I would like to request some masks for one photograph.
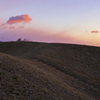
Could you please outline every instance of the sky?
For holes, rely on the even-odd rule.
[[[25,38],[30,41],[40,42],[57,43],[62,43],[81,44],[86,45],[99,46],[100,48],[100,0],[0,0],[0,41],[15,41],[19,38],[25,39],[23,38]]]

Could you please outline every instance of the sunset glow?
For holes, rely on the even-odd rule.
[[[0,41],[16,41],[19,37],[28,39],[31,41],[44,42],[48,42],[67,43],[82,44],[87,45],[100,46],[100,24],[99,26],[100,20],[99,21],[100,16],[100,12],[99,14],[100,9],[100,5],[99,7],[100,2],[99,0],[93,1],[95,0],[87,0],[89,1],[81,0],[59,0],[61,1],[55,0],[56,1],[50,0],[51,1],[43,0],[44,1],[38,0],[37,1],[33,0],[24,0],[24,3],[22,2],[23,0],[18,0],[15,2],[11,0],[2,1],[4,0],[0,1],[0,12],[2,13],[0,16]],[[20,5],[19,3],[20,1]]]

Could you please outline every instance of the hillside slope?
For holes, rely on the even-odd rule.
[[[43,81],[45,81],[44,76],[47,76],[46,79],[47,80],[51,81],[52,80],[56,82],[57,82],[55,85],[53,84],[54,87],[52,88],[55,89],[51,92],[54,94],[53,92],[54,90],[56,94],[61,93],[61,95],[59,94],[59,96],[56,95],[55,98],[57,96],[57,100],[60,100],[58,98],[62,98],[61,100],[67,100],[64,98],[68,98],[70,100],[83,100],[85,95],[85,100],[91,100],[91,98],[94,100],[99,100],[100,98],[99,94],[100,94],[100,52],[100,48],[98,47],[86,46],[80,45],[66,44],[62,44],[50,43],[52,44],[44,43],[26,42],[8,42],[6,43],[0,43],[0,52],[5,53],[16,57],[18,58],[13,58],[19,60],[22,64],[30,66],[29,68],[33,68],[33,66],[37,66],[35,68],[41,69],[43,74],[45,73],[45,75],[43,76],[39,75],[43,78]],[[64,86],[63,90],[62,88],[57,90],[56,88],[61,87]],[[65,95],[68,93],[64,92],[66,93],[63,92],[65,91],[69,92],[67,96]],[[61,86],[56,86],[57,84],[58,82],[60,85]],[[31,77],[36,77],[36,74],[34,75]],[[52,75],[48,77],[48,72],[49,73],[49,75]],[[24,68],[28,68],[27,66]],[[31,81],[30,79],[27,81]],[[42,84],[42,86],[46,86],[44,85]],[[20,63],[19,66],[21,66]],[[46,96],[42,97],[45,98],[45,97]],[[52,100],[51,97],[50,100]],[[42,87],[41,90],[42,92]],[[73,95],[72,97],[70,96]]]
[[[79,100],[77,99],[86,100],[94,100],[86,94],[82,93],[68,85],[58,79],[54,76],[51,75],[53,74],[48,73],[42,69],[28,62],[24,62],[23,60],[7,55],[2,53],[0,53],[0,88],[0,100],[67,100]]]

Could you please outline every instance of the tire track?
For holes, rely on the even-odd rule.
[[[41,62],[41,63],[54,68],[57,70],[60,70],[58,71],[62,72],[68,76],[69,76],[74,79],[80,82],[81,83],[82,83],[87,86],[94,89],[95,90],[100,92],[100,89],[99,88],[94,86],[87,83],[82,80],[81,80],[77,77],[74,76],[69,73],[66,72],[66,71],[59,68],[57,68],[53,66],[50,64],[49,64],[46,62],[42,60],[36,58],[33,60],[39,61],[37,62]]]

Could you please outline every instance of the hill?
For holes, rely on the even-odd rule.
[[[1,77],[5,77],[5,79],[1,78],[6,82],[3,82],[4,87],[6,87],[6,83],[9,84],[13,85],[13,89],[11,93],[11,91],[5,92],[6,90],[4,89],[1,91],[4,95],[5,98],[7,94],[11,95],[8,97],[11,99],[10,97],[18,99],[21,98],[28,100],[32,99],[34,96],[34,100],[36,99],[41,100],[41,98],[45,100],[45,99],[52,100],[99,100],[100,98],[99,93],[100,95],[100,48],[98,47],[87,46],[81,45],[67,44],[47,43],[26,42],[3,42],[1,43],[0,44],[0,54],[1,60],[0,58],[1,64]],[[15,89],[19,89],[21,90],[16,91],[20,94],[17,96],[13,93]],[[16,77],[14,80],[13,78],[14,76],[18,76],[17,79],[21,81],[16,82]],[[5,73],[9,73],[8,75],[2,74],[2,72]],[[34,90],[34,86],[32,87],[33,83],[34,83],[35,87],[35,89]],[[10,79],[12,80],[10,81],[6,81]],[[25,97],[24,93],[24,91],[26,95],[27,94]],[[3,67],[2,63],[3,64],[5,65]],[[7,75],[8,76],[10,77],[8,79]],[[35,81],[33,82],[33,78]],[[48,93],[44,93],[44,91],[46,92]],[[7,61],[2,61],[5,60]],[[14,68],[12,67],[15,66]],[[28,75],[26,74],[29,73]]]

